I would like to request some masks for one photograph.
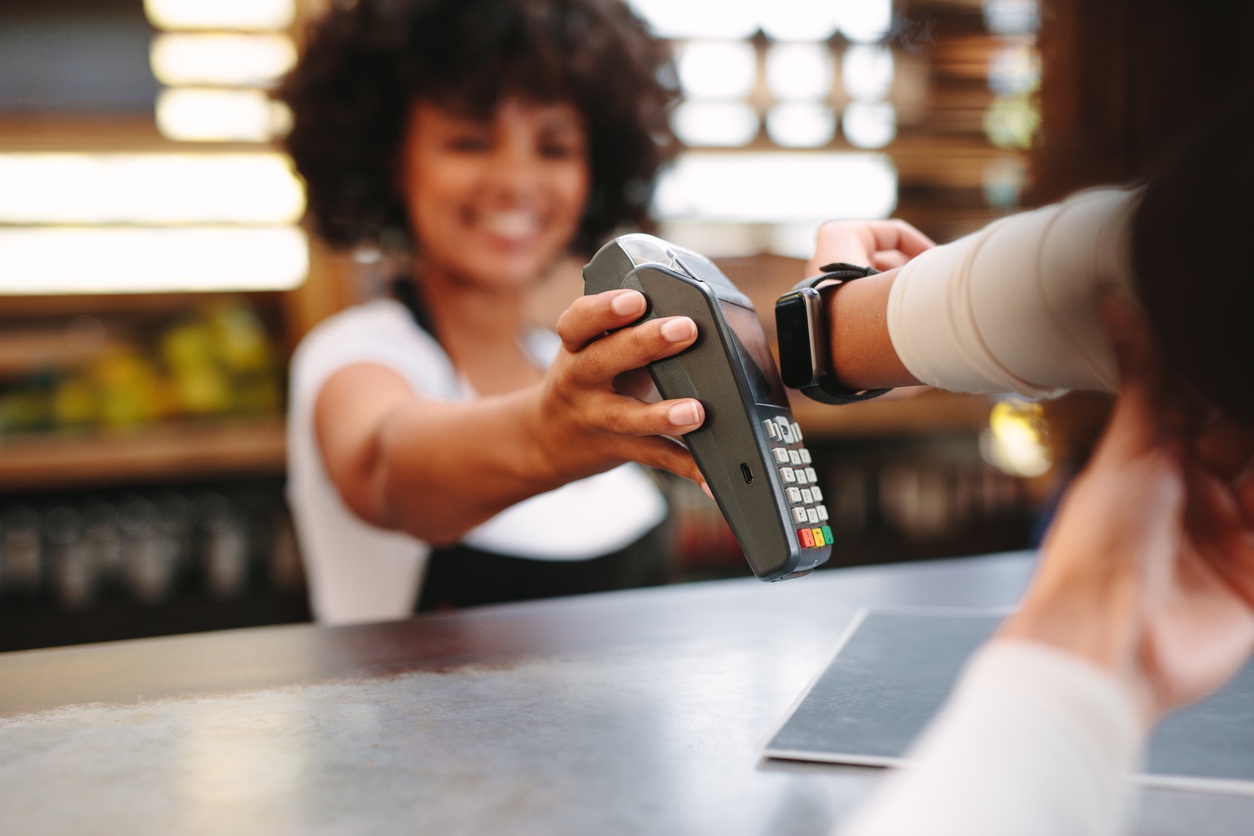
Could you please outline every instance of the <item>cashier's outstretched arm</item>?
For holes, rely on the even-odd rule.
[[[346,505],[363,520],[386,529],[400,529],[433,545],[452,542],[469,529],[522,500],[632,460],[704,483],[688,450],[669,438],[697,429],[705,419],[702,405],[693,398],[649,404],[632,396],[646,363],[675,354],[691,345],[697,336],[696,324],[686,316],[657,319],[604,336],[606,332],[631,324],[645,312],[645,298],[637,291],[612,291],[576,300],[557,323],[563,346],[540,384],[508,394],[469,401],[438,401],[420,397],[399,374],[382,365],[365,363],[344,367],[326,381],[315,402],[315,432],[326,469]]]

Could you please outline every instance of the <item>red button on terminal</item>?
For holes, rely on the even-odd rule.
[[[814,542],[811,530],[808,528],[798,529],[798,535],[801,543],[804,548],[814,548]]]

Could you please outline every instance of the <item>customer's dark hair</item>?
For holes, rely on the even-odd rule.
[[[672,156],[676,144],[667,122],[676,94],[662,79],[673,77],[668,47],[653,38],[621,0],[360,0],[354,6],[332,10],[313,27],[304,56],[277,93],[291,108],[295,120],[286,145],[307,185],[310,209],[320,235],[336,247],[378,241],[387,229],[410,234],[405,202],[399,188],[400,145],[410,105],[421,98],[488,116],[503,97],[516,95],[539,102],[569,101],[583,114],[589,137],[591,180],[589,202],[572,246],[588,253],[617,226],[647,224],[647,210],[656,171]]]
[[[1151,179],[1134,223],[1133,256],[1139,293],[1153,333],[1167,363],[1215,405],[1247,425],[1254,426],[1254,97],[1247,97],[1187,143]]]

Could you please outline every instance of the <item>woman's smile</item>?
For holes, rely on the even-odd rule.
[[[540,236],[545,223],[537,210],[526,209],[496,210],[477,211],[471,208],[467,213],[469,225],[482,231],[493,238],[499,239],[502,244],[513,247],[524,247],[534,243]]]
[[[588,194],[590,178],[586,131],[578,111],[568,103],[538,103],[507,97],[487,116],[469,114],[420,100],[412,108],[403,145],[403,191],[427,281],[451,280],[513,291],[537,280],[564,253],[582,218]]]

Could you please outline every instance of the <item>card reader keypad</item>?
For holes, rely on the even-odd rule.
[[[763,421],[771,446],[771,455],[777,468],[789,505],[791,518],[796,528],[798,538],[803,548],[819,548],[832,544],[832,533],[822,491],[817,485],[817,477],[809,450],[800,446],[803,437],[800,426],[781,417]]]

